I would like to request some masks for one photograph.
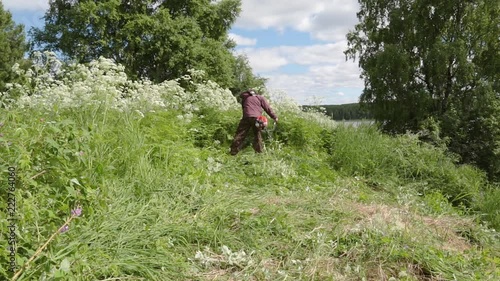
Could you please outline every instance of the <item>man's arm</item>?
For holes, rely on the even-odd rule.
[[[278,122],[278,118],[276,114],[273,111],[269,104],[263,96],[259,96],[261,102],[261,106],[268,115],[277,122]]]

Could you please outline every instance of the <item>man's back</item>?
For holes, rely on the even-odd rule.
[[[241,94],[243,111],[243,117],[259,117],[262,113],[263,109],[271,118],[275,119],[276,116],[267,102],[263,96],[257,95],[252,95],[247,92]]]

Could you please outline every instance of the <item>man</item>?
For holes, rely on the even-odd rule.
[[[252,129],[254,135],[253,148],[257,154],[262,152],[262,141],[261,126],[257,127],[256,124],[258,117],[262,115],[262,109],[273,119],[278,123],[278,117],[272,110],[270,106],[264,97],[258,94],[253,90],[251,89],[240,94],[243,113],[243,116],[239,124],[232,143],[230,154],[235,155],[241,150],[243,142],[247,136],[248,132]]]

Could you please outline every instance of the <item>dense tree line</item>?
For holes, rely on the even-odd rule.
[[[351,104],[331,105],[326,105],[322,106],[326,109],[326,114],[335,120],[354,120],[369,119],[373,119],[370,113],[362,108],[359,103],[349,103]]]
[[[358,59],[366,85],[360,99],[361,103],[368,106],[385,131],[393,133],[416,132],[427,132],[426,139],[447,145],[450,151],[460,155],[462,162],[475,164],[487,171],[491,179],[500,180],[500,37],[500,2],[496,0],[437,1],[429,0],[359,0],[360,6],[358,17],[360,21],[352,32],[347,35],[348,41],[347,58]]]
[[[369,111],[365,109],[358,103],[349,103],[351,104],[331,105],[321,105],[320,107],[324,109],[323,112],[328,116],[334,120],[340,121],[345,120],[353,120],[372,119],[373,117]],[[306,110],[317,108],[317,106],[307,106],[307,105],[302,108]]]

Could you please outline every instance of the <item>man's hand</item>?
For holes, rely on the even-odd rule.
[[[275,120],[276,123],[278,123],[278,116]]]

